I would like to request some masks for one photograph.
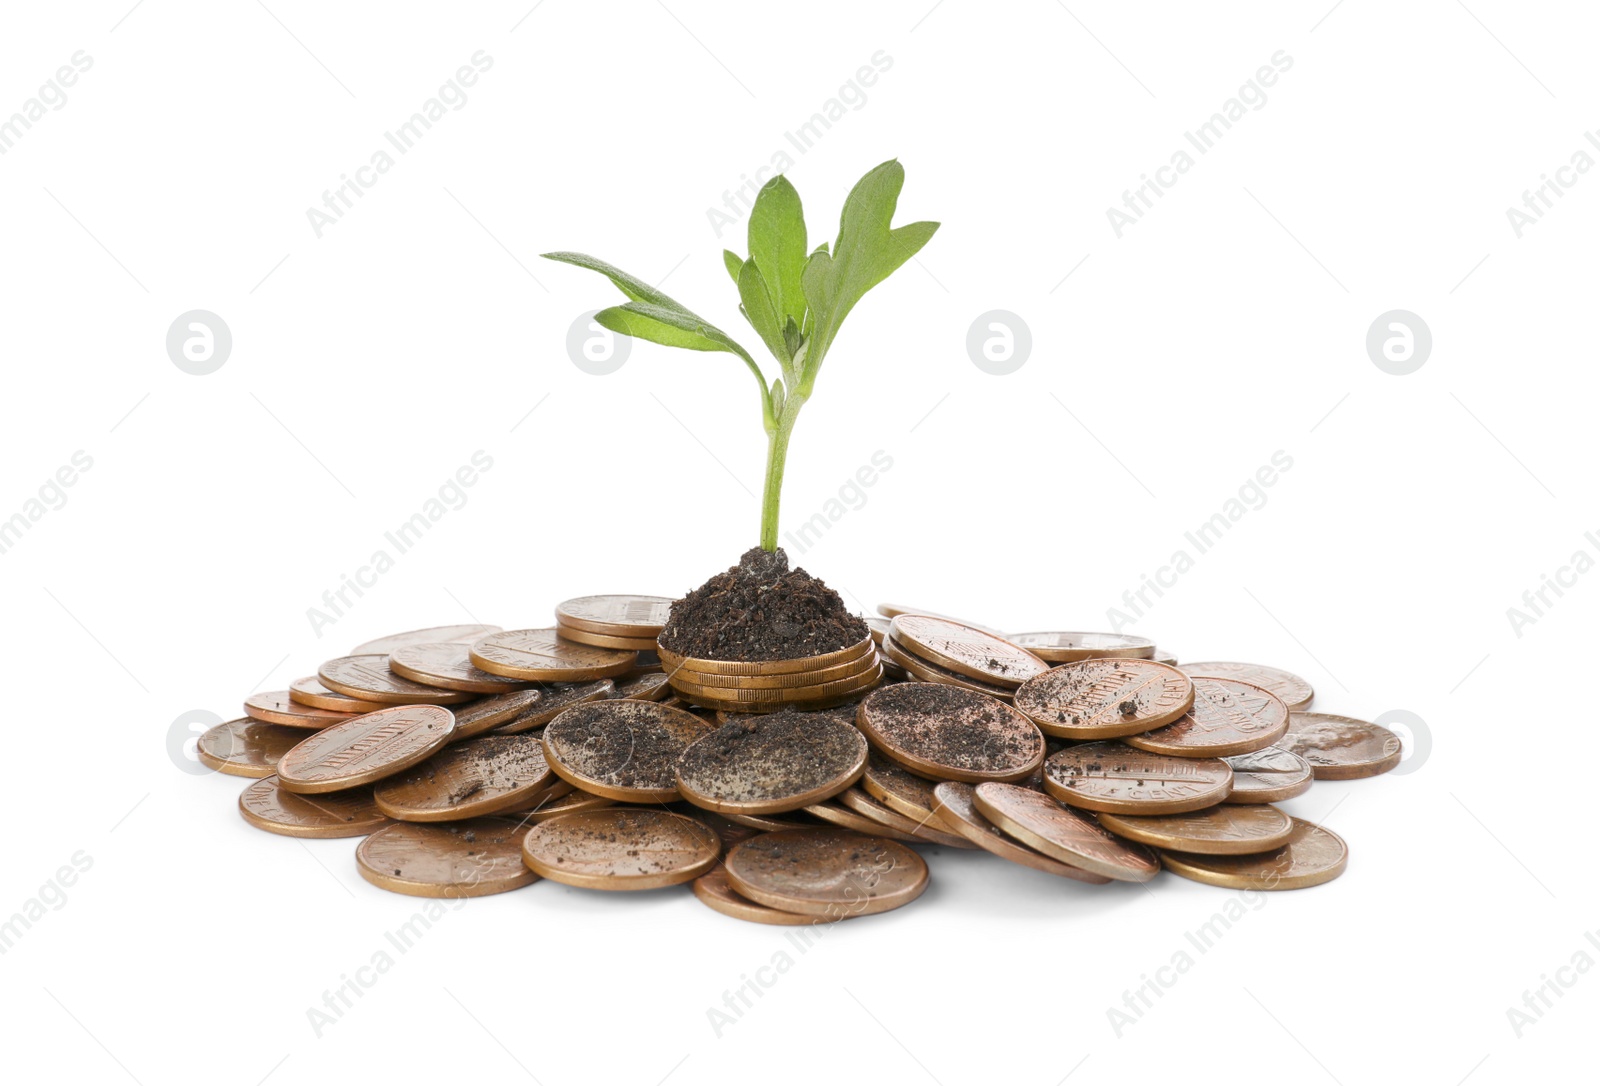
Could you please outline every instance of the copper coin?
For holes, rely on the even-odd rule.
[[[921,856],[899,843],[827,827],[764,834],[730,849],[724,865],[729,883],[738,894],[771,908],[834,920],[885,912],[906,905],[922,894],[928,885],[928,868]]]
[[[1092,884],[1107,884],[1112,879],[1059,861],[1025,845],[1006,835],[978,811],[975,804],[975,790],[972,785],[962,782],[942,782],[933,787],[937,814],[946,827],[981,848],[1006,860],[1050,874]]]
[[[456,727],[452,737],[452,743],[472,738],[515,720],[537,707],[547,707],[543,691],[536,688],[526,688],[482,698],[452,708],[456,721]]]
[[[690,673],[681,670],[672,673],[669,680],[673,689],[689,697],[704,697],[721,703],[752,706],[793,704],[858,694],[875,686],[881,680],[881,668],[874,659],[867,669],[849,677],[810,685],[778,688],[719,688],[700,686],[687,677]]]
[[[808,806],[802,810],[814,819],[824,822],[841,829],[864,835],[881,837],[905,843],[918,843],[919,838],[912,833],[895,828],[879,820],[859,813],[837,802],[830,800]]]
[[[1244,855],[1271,851],[1287,843],[1294,830],[1293,820],[1285,813],[1270,804],[1247,806],[1218,806],[1177,815],[1139,816],[1101,814],[1099,821],[1103,827],[1120,836],[1163,850],[1219,855]]]
[[[438,825],[394,824],[367,837],[356,849],[357,867],[363,878],[383,889],[414,896],[441,898],[469,898],[501,893],[531,884],[539,877],[522,863],[520,834],[513,822],[492,818],[475,819]]]
[[[669,673],[684,669],[694,672],[727,675],[776,675],[817,671],[843,663],[859,660],[872,654],[874,650],[874,642],[870,633],[858,642],[832,652],[811,656],[772,661],[731,661],[686,657],[658,644],[657,652]]]
[[[273,775],[278,760],[305,737],[304,730],[244,718],[218,724],[201,735],[196,743],[196,754],[201,763],[215,770],[230,775],[259,778]]]
[[[940,683],[974,691],[1002,700],[1009,701],[1015,693],[1015,688],[985,682],[965,676],[919,657],[908,651],[891,635],[884,639],[882,650],[885,660],[895,665],[916,681]]]
[[[875,750],[870,755],[861,782],[863,789],[886,806],[909,818],[920,821],[933,816],[935,805],[934,789],[936,782],[917,776]]]
[[[901,615],[892,620],[890,633],[903,648],[936,664],[983,682],[1014,688],[1026,680],[1049,669],[1049,665],[1037,656],[999,636],[947,619],[915,615]]]
[[[556,628],[557,634],[564,641],[596,647],[637,652],[652,651],[657,647],[654,638],[645,638],[623,637],[595,632],[559,624]]]
[[[622,802],[649,803],[680,799],[675,772],[679,758],[691,744],[711,730],[707,723],[690,713],[650,702],[612,700],[582,704],[565,711],[545,728],[542,737],[546,758],[557,775],[585,791]]]
[[[692,817],[654,808],[612,807],[571,813],[539,822],[523,838],[523,862],[543,877],[572,886],[604,890],[643,890],[689,882],[712,869],[720,856],[721,844],[716,832]]]
[[[469,700],[470,695],[419,683],[390,671],[388,655],[370,654],[338,658],[324,663],[318,670],[318,679],[329,688],[353,697],[394,705],[447,705]]]
[[[676,784],[683,797],[697,806],[720,812],[769,814],[796,810],[843,792],[859,778],[867,761],[867,741],[855,728],[825,714],[781,712],[724,725],[699,736],[684,750],[676,765]]]
[[[569,685],[561,684],[543,689],[543,695],[540,701],[517,715],[496,729],[499,734],[514,734],[545,726],[563,712],[575,705],[610,699],[616,693],[614,684],[610,679],[581,684]]]
[[[867,626],[875,642],[881,646],[891,627],[892,619],[886,616],[878,615],[862,615],[862,620]]]
[[[616,801],[580,791],[574,790],[564,794],[550,794],[533,808],[516,815],[519,821],[525,823],[537,823],[574,812],[593,810],[614,806]]]
[[[1126,634],[1086,632],[1039,631],[1006,635],[1008,640],[1050,663],[1057,664],[1097,658],[1126,658],[1149,659],[1155,655],[1155,643],[1148,639]]]
[[[555,616],[559,624],[597,633],[623,637],[654,639],[660,635],[668,621],[673,600],[665,597],[627,594],[589,596],[568,600],[557,606]]]
[[[502,817],[515,821],[542,809],[560,799],[574,794],[576,790],[571,784],[551,774],[546,784],[524,798],[514,805],[496,813],[496,817]]]
[[[293,701],[288,691],[274,691],[254,694],[244,702],[244,710],[247,716],[264,722],[305,729],[322,729],[354,718],[361,714],[316,708]]]
[[[370,783],[401,771],[427,759],[450,739],[454,724],[453,714],[443,707],[424,705],[399,706],[360,716],[311,735],[279,759],[278,780],[285,790],[302,793],[324,793]]]
[[[1313,781],[1313,768],[1305,759],[1280,747],[1275,746],[1251,753],[1223,758],[1233,770],[1233,786],[1229,796],[1222,802],[1230,804],[1276,803],[1302,794],[1311,788]]]
[[[253,782],[240,795],[238,804],[242,817],[252,825],[271,833],[302,838],[340,838],[366,835],[392,823],[377,807],[370,786],[319,795],[299,795],[280,788],[278,778],[271,776]]]
[[[776,817],[768,815],[751,815],[735,812],[722,812],[721,816],[739,825],[763,832],[774,832],[791,829],[811,828],[813,824],[799,819]]]
[[[1150,658],[1157,662],[1165,664],[1169,666],[1177,666],[1178,662],[1178,656],[1158,647]]]
[[[315,675],[292,681],[288,693],[290,700],[301,705],[348,714],[359,714],[385,708],[384,704],[348,696],[331,690],[322,684]]]
[[[1385,773],[1399,764],[1402,758],[1402,744],[1399,738],[1382,726],[1347,717],[1323,713],[1292,713],[1287,733],[1280,745],[1310,763],[1316,780],[1343,780],[1365,778]]]
[[[488,634],[498,632],[502,627],[474,624],[432,627],[390,635],[367,642],[352,649],[349,655],[370,655],[387,654],[398,648],[415,644],[446,641],[456,641],[469,644]]]
[[[1348,847],[1338,835],[1323,827],[1292,817],[1293,830],[1287,844],[1269,852],[1242,856],[1219,856],[1177,852],[1162,852],[1163,865],[1178,875],[1200,882],[1229,889],[1270,890],[1289,890],[1309,887],[1330,881],[1344,872],[1348,859]]]
[[[835,803],[880,825],[896,831],[912,839],[964,850],[973,849],[973,845],[964,838],[949,832],[942,821],[929,814],[926,818],[915,819],[905,816],[883,804],[858,786],[852,786],[833,798]],[[881,829],[872,832],[882,833]]]
[[[513,810],[548,784],[552,776],[538,737],[525,735],[489,736],[449,745],[423,763],[378,783],[374,795],[379,808],[393,819],[416,822],[436,822],[472,818]]]
[[[1285,703],[1292,712],[1307,708],[1314,698],[1314,691],[1310,683],[1298,676],[1284,670],[1263,665],[1233,662],[1202,662],[1178,665],[1181,670],[1193,677],[1232,679],[1250,683],[1267,689]]]
[[[1264,688],[1240,681],[1193,677],[1194,700],[1190,711],[1172,723],[1150,732],[1125,737],[1124,742],[1142,750],[1185,757],[1222,757],[1253,752],[1271,746],[1283,737],[1289,726],[1289,711],[1283,702]]]
[[[471,660],[478,668],[504,677],[534,681],[563,682],[584,682],[607,678],[627,672],[634,664],[636,653],[585,646],[560,639],[553,628],[509,631],[490,635],[474,643],[471,648]]]
[[[488,694],[505,693],[525,688],[526,682],[504,678],[481,670],[471,663],[470,646],[457,642],[433,642],[400,647],[388,656],[388,666],[394,674],[428,686],[469,693]]]
[[[1161,868],[1153,852],[1141,844],[1124,841],[1107,832],[1089,817],[1060,804],[1044,794],[1016,785],[988,782],[976,787],[973,801],[979,813],[1015,839],[1066,864],[1118,881],[1143,882],[1154,878]]]
[[[981,624],[926,609],[889,603],[880,603],[877,607],[879,614],[891,620],[902,615],[914,615],[942,619],[1001,637],[1005,636],[1001,631]]]
[[[1016,692],[1015,706],[1032,719],[1045,733],[1064,738],[1083,739],[1113,738],[1149,731],[1179,719],[1190,709],[1194,697],[1192,681],[1178,669],[1146,660],[1109,659],[1087,660],[1061,665],[1023,684]]]
[[[726,701],[699,694],[682,693],[683,697],[691,702],[696,710],[727,711],[735,715],[748,715],[774,712],[791,709],[808,712],[814,712],[856,704],[870,687],[824,697],[761,702],[738,702]]]
[[[669,674],[674,683],[682,683],[692,688],[701,689],[714,696],[722,696],[721,691],[758,690],[787,690],[798,687],[808,687],[850,679],[863,677],[879,663],[875,653],[870,653],[853,660],[813,671],[788,673],[777,675],[728,675],[695,671],[687,667],[676,668]]]
[[[663,701],[671,691],[667,676],[662,672],[651,672],[629,678],[625,677],[614,680],[615,688],[611,697],[618,700]]]
[[[1069,805],[1092,810],[1128,814],[1169,814],[1201,809],[1222,802],[1231,791],[1232,769],[1220,759],[1182,758],[1144,752],[1117,742],[1096,742],[1072,746],[1052,754],[1044,763],[1043,787],[1052,796]]]
[[[811,925],[825,921],[813,916],[787,912],[762,905],[738,894],[728,883],[724,869],[719,867],[693,881],[692,888],[697,899],[716,911],[740,920],[771,925],[794,926]]]
[[[988,780],[1013,781],[1028,777],[1041,765],[1045,754],[1044,736],[1028,718],[997,699],[956,687],[933,683],[906,683],[882,688],[865,699],[858,709],[857,723],[874,747],[902,766],[927,777],[975,782]]]

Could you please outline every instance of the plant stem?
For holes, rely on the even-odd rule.
[[[805,401],[805,396],[791,390],[773,429],[769,432],[768,453],[761,516],[760,547],[769,552],[777,550],[780,500],[787,453],[791,433],[799,412]]]

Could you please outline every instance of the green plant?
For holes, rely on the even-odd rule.
[[[748,221],[748,258],[724,250],[724,262],[738,289],[741,311],[779,364],[781,374],[769,383],[756,359],[727,334],[650,285],[596,258],[573,252],[547,253],[544,257],[597,271],[610,279],[629,301],[598,312],[595,321],[613,332],[688,350],[729,352],[741,358],[758,380],[768,451],[761,516],[760,545],[769,552],[777,548],[779,503],[790,436],[800,411],[811,395],[819,370],[846,316],[864,295],[917,253],[938,229],[938,222],[918,222],[896,228],[890,226],[904,179],[904,169],[892,159],[869,171],[852,189],[842,209],[839,232],[831,249],[826,241],[810,252],[799,194],[782,174],[767,182],[757,195]]]

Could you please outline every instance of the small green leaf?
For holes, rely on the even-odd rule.
[[[605,262],[586,254],[571,252],[554,252],[542,254],[544,258],[566,263],[596,271],[610,279],[630,300],[679,311],[688,314],[689,310],[673,299],[641,280]]]
[[[779,316],[780,329],[785,317],[794,319],[797,325],[803,320],[806,303],[801,281],[807,258],[807,237],[800,196],[787,178],[779,174],[763,185],[754,202],[747,228],[749,258],[761,266],[774,309]]]
[[[725,249],[723,255],[725,267],[736,285],[738,284],[740,271],[743,261],[736,253]]]
[[[743,262],[738,279],[738,286],[744,314],[773,355],[787,368],[790,358],[783,335],[781,320],[773,304],[767,283],[755,258]]]
[[[803,337],[794,319],[791,317],[786,319],[784,330],[784,339],[790,358],[794,357],[799,350],[803,341]]]
[[[720,330],[692,314],[643,302],[631,302],[599,311],[594,318],[597,322],[611,331],[667,346],[700,351],[724,351],[748,358],[745,350]]]

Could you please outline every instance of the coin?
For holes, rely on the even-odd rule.
[[[691,699],[695,709],[725,711],[738,716],[775,712],[787,709],[814,712],[855,704],[860,699],[867,688],[843,692],[830,697],[812,697],[804,699],[757,702],[747,702],[727,701],[701,694],[682,694],[687,699]]]
[[[1268,690],[1283,701],[1291,711],[1302,710],[1312,702],[1314,695],[1313,688],[1305,679],[1284,670],[1263,665],[1233,662],[1204,662],[1180,664],[1180,669],[1192,677],[1233,679],[1254,684]]]
[[[642,803],[665,802],[681,798],[675,776],[676,763],[690,744],[711,730],[707,723],[690,713],[650,702],[612,700],[583,704],[567,710],[549,724],[542,735],[546,759],[556,774],[586,792],[621,801]]]
[[[394,775],[377,785],[374,795],[379,808],[393,819],[417,822],[437,822],[473,818],[515,809],[548,784],[552,776],[539,737],[524,735],[489,735],[450,745],[408,771]]]
[[[1042,659],[999,636],[946,619],[915,615],[901,615],[892,620],[890,634],[904,649],[936,664],[982,682],[1015,688],[1028,678],[1049,670],[1049,665]]]
[[[1220,856],[1175,852],[1162,852],[1163,865],[1178,875],[1210,885],[1239,890],[1289,890],[1309,887],[1330,881],[1344,872],[1348,859],[1348,850],[1344,841],[1331,830],[1293,817],[1293,831],[1287,844],[1270,852],[1243,856]]]
[[[244,710],[247,716],[260,721],[305,729],[322,729],[354,718],[361,714],[332,711],[313,707],[290,700],[289,691],[274,691],[254,694],[244,702]]]
[[[693,881],[692,889],[697,899],[716,911],[738,919],[762,924],[792,926],[811,925],[825,921],[813,916],[787,912],[762,905],[738,894],[728,883],[724,869],[719,867]]]
[[[900,843],[826,827],[764,834],[731,848],[723,864],[729,884],[738,894],[774,909],[833,919],[880,913],[906,905],[921,895],[928,885],[928,868],[922,857]]]
[[[468,694],[438,688],[413,681],[390,671],[388,656],[379,654],[342,657],[325,662],[318,670],[318,679],[329,688],[353,697],[395,705],[448,705],[470,700]]]
[[[763,832],[774,832],[791,829],[811,828],[812,824],[798,819],[777,817],[764,815],[751,815],[734,812],[722,812],[721,816],[740,825]]]
[[[1190,711],[1176,721],[1156,730],[1125,737],[1124,742],[1142,750],[1184,757],[1222,757],[1248,753],[1271,746],[1283,737],[1289,726],[1289,711],[1283,702],[1264,688],[1236,680],[1193,677],[1194,699]]]
[[[525,688],[526,682],[508,679],[485,672],[473,665],[470,658],[470,646],[457,642],[433,642],[400,647],[388,656],[388,666],[394,674],[428,686],[471,693],[490,694],[505,693]]]
[[[1015,689],[970,678],[914,655],[903,647],[891,634],[883,640],[882,653],[887,660],[899,667],[917,681],[940,683],[970,690],[1003,700],[1009,701],[1015,693]]]
[[[561,624],[556,627],[557,634],[562,640],[597,647],[638,652],[645,651],[652,651],[657,647],[654,638],[644,638],[624,637],[594,632]]]
[[[1151,659],[1155,654],[1154,641],[1137,636],[1109,633],[1051,631],[1010,634],[1008,640],[1050,663],[1063,663],[1095,658],[1132,658]]]
[[[814,818],[836,827],[856,833],[909,843],[916,843],[920,840],[913,834],[893,827],[882,821],[859,813],[832,800],[806,806],[803,811]]]
[[[933,816],[935,804],[934,790],[935,782],[913,774],[874,750],[869,757],[861,782],[863,788],[886,806],[911,819],[921,821]]]
[[[870,633],[858,642],[835,651],[813,656],[771,661],[729,661],[684,657],[664,647],[658,647],[657,652],[669,673],[686,669],[692,672],[726,675],[778,675],[805,672],[813,672],[851,661],[858,661],[874,653],[874,643]]]
[[[351,697],[331,690],[324,686],[315,675],[292,681],[288,693],[289,699],[297,704],[349,714],[359,714],[383,708],[385,704]]]
[[[1334,714],[1297,712],[1291,715],[1288,731],[1280,745],[1310,763],[1316,780],[1344,780],[1371,777],[1387,772],[1401,762],[1403,749],[1400,739],[1383,726]]]
[[[364,879],[383,889],[414,896],[441,898],[463,898],[484,896],[513,890],[536,881],[538,876],[522,863],[519,834],[514,823],[494,818],[478,818],[438,825],[398,823],[368,836],[356,849],[357,868]]]
[[[863,700],[856,721],[874,747],[902,766],[927,777],[975,782],[987,780],[1013,781],[1027,778],[1044,761],[1045,738],[1027,717],[995,698],[947,685],[932,683],[906,683],[882,688]]]
[[[642,890],[688,882],[713,869],[721,852],[720,840],[712,829],[692,817],[653,808],[613,807],[569,813],[537,823],[523,840],[523,862],[543,877],[569,885],[598,890]]]
[[[514,721],[524,714],[538,707],[548,707],[544,692],[536,688],[526,688],[482,698],[452,708],[457,724],[452,735],[452,742],[460,742]]]
[[[616,801],[580,791],[575,790],[563,795],[551,795],[532,809],[517,815],[519,821],[537,823],[569,813],[607,808],[615,805]]]
[[[530,795],[525,797],[513,806],[496,812],[496,816],[514,820],[520,820],[564,798],[576,793],[574,786],[552,774],[545,785],[537,789]],[[609,805],[610,800],[601,805]]]
[[[867,626],[875,642],[881,646],[882,642],[889,631],[892,621],[890,617],[879,615],[861,615],[861,619]]]
[[[630,670],[636,658],[636,653],[585,646],[562,640],[553,628],[509,631],[490,635],[474,643],[471,648],[471,660],[479,668],[504,677],[537,681],[585,682],[619,675]]]
[[[1150,658],[1157,662],[1165,664],[1169,666],[1177,666],[1178,660],[1176,655],[1158,647]]]
[[[1024,683],[1016,692],[1015,705],[1049,735],[1077,739],[1098,739],[1125,736],[1155,729],[1181,718],[1190,709],[1194,698],[1192,681],[1178,669],[1146,660],[1111,659],[1082,661],[1061,665]]]
[[[786,690],[863,677],[879,663],[876,654],[869,653],[854,660],[808,672],[796,672],[774,675],[727,675],[705,672],[698,672],[686,667],[676,668],[671,673],[671,680],[697,689],[704,689],[719,697],[721,691],[762,690]]]
[[[355,647],[349,654],[354,656],[365,655],[387,654],[398,648],[408,645],[431,642],[456,641],[469,644],[486,635],[501,630],[499,626],[474,624],[470,625],[440,626],[399,633],[376,639]]]
[[[1117,742],[1096,742],[1071,746],[1053,754],[1044,762],[1044,788],[1051,796],[1069,805],[1092,810],[1128,814],[1169,814],[1201,809],[1222,802],[1231,791],[1232,769],[1220,759],[1182,758],[1144,752]]]
[[[874,661],[869,669],[851,677],[811,685],[777,688],[734,689],[703,687],[685,678],[686,672],[678,671],[671,674],[670,681],[673,689],[690,698],[708,698],[720,703],[738,705],[778,705],[823,700],[852,695],[856,695],[875,686],[881,680],[882,668]]]
[[[252,825],[271,833],[302,838],[338,838],[367,835],[392,823],[377,807],[370,786],[319,795],[299,795],[280,788],[277,776],[270,776],[253,782],[240,794],[238,805],[242,817]]]
[[[1002,858],[1046,873],[1091,884],[1107,884],[1112,879],[1062,862],[1024,845],[1005,834],[979,812],[974,802],[975,791],[972,785],[962,782],[941,782],[933,787],[937,814],[947,828],[958,833],[977,846]]]
[[[424,761],[449,740],[455,723],[452,713],[443,707],[426,705],[406,705],[366,714],[312,734],[280,758],[277,778],[284,789],[301,793],[331,792],[373,782]]]
[[[1223,758],[1233,770],[1232,790],[1223,803],[1231,804],[1276,803],[1302,794],[1311,788],[1313,781],[1313,768],[1304,758],[1274,745],[1259,751]]]
[[[964,838],[951,833],[931,813],[924,819],[913,819],[899,813],[881,803],[858,786],[852,786],[833,798],[835,803],[882,826],[899,832],[913,839],[958,849],[969,850],[975,847]]]
[[[981,624],[925,609],[888,603],[880,603],[877,607],[879,614],[891,620],[902,615],[913,615],[941,619],[979,630],[1000,637],[1005,636],[1001,631]]]
[[[305,731],[286,726],[265,723],[247,718],[220,723],[206,731],[197,740],[196,753],[200,762],[213,769],[229,775],[260,778],[272,775],[281,756],[305,738]]]
[[[514,734],[545,726],[558,715],[575,705],[609,699],[616,692],[612,680],[600,680],[591,683],[555,686],[544,689],[542,698],[535,704],[496,729],[499,734]]]
[[[974,790],[973,802],[980,814],[1017,840],[1062,862],[1116,881],[1144,882],[1154,878],[1161,868],[1153,852],[1143,845],[1121,840],[1100,827],[1091,818],[1064,806],[1042,793],[1015,785],[986,781]]]
[[[699,736],[683,752],[676,765],[677,786],[683,797],[697,806],[720,812],[767,814],[796,810],[838,794],[859,779],[867,759],[868,743],[858,730],[825,714],[779,712],[724,725]]]
[[[597,633],[625,637],[654,639],[660,635],[668,621],[673,600],[665,597],[626,594],[587,596],[568,600],[557,606],[555,616],[559,624]]]
[[[1270,851],[1287,843],[1294,830],[1293,820],[1285,813],[1267,803],[1249,806],[1219,806],[1176,815],[1138,816],[1101,814],[1100,824],[1115,834],[1163,850],[1219,855],[1255,854]]]
[[[670,692],[668,678],[663,672],[651,672],[631,678],[621,678],[614,680],[615,689],[611,697],[617,700],[663,701]]]

